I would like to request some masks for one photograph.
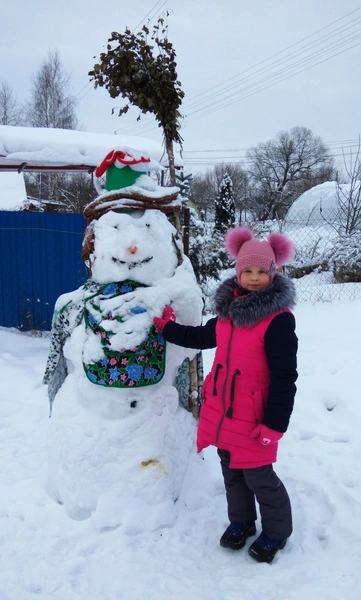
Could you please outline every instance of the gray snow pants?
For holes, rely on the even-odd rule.
[[[255,499],[258,501],[263,531],[272,539],[281,540],[288,538],[292,532],[292,514],[290,500],[284,485],[273,470],[272,464],[260,467],[245,469],[233,469],[229,468],[230,457],[229,452],[219,449],[218,454],[220,458],[226,493],[229,521],[237,523],[254,522],[257,518]]]

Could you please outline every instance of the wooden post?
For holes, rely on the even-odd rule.
[[[189,374],[190,378],[189,385],[189,394],[188,405],[190,410],[195,418],[199,419],[199,406],[198,371],[198,360],[197,355],[189,362]],[[184,223],[183,232],[183,248],[185,256],[189,256],[190,221],[190,211],[189,207],[185,207],[183,211],[183,219]]]
[[[184,254],[189,257],[189,248],[190,226],[190,209],[187,207],[185,207],[183,213],[184,226],[183,227],[183,244]]]

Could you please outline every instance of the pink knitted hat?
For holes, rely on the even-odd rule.
[[[255,266],[264,268],[272,279],[277,268],[283,266],[293,253],[293,244],[285,235],[278,233],[273,233],[264,241],[260,241],[255,239],[252,231],[245,226],[240,228],[232,229],[227,232],[225,240],[226,249],[232,257],[236,258],[236,272],[238,277],[245,268]]]

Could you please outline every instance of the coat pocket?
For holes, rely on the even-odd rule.
[[[264,412],[264,405],[261,391],[257,390],[250,392],[251,397],[252,401],[253,413],[255,423],[257,424],[261,422],[263,418]]]

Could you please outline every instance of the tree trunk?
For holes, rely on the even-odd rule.
[[[183,229],[183,242],[184,254],[189,257],[190,229],[190,209],[186,206],[183,211],[184,226]]]
[[[175,165],[174,159],[173,142],[171,139],[170,140],[164,130],[165,147],[168,159],[169,170],[170,186],[176,186]],[[179,235],[183,240],[182,229],[178,211],[174,211],[174,225]]]
[[[197,354],[189,363],[190,380],[189,401],[189,408],[194,417],[197,419],[199,418],[200,407],[198,393],[198,371],[197,369],[198,365]]]
[[[169,171],[170,183],[171,187],[176,185],[175,166],[174,160],[173,141],[168,137],[166,133],[164,133],[165,143],[165,147],[168,159]]]
[[[195,418],[198,419],[200,406],[199,407],[198,376],[198,361],[196,355],[189,363],[189,408]],[[169,140],[165,132],[164,134],[165,142],[165,146],[168,159],[170,183],[172,187],[176,185],[175,167],[174,158],[173,144],[172,140]],[[188,256],[189,248],[189,208],[188,211],[188,240],[186,235],[182,235],[182,229],[179,217],[179,213],[175,211],[174,218],[176,228],[183,241],[184,249],[184,253]]]

